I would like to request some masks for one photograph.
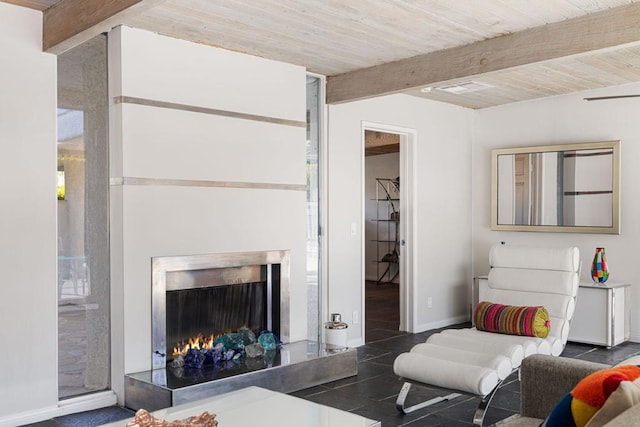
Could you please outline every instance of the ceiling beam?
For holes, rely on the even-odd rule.
[[[434,52],[333,76],[327,77],[327,103],[332,104],[400,92],[421,87],[438,85],[452,80],[469,79],[482,74],[555,59],[568,56],[582,54],[640,41],[640,2],[626,5],[587,15],[457,47]]]
[[[165,1],[166,0],[62,0],[43,12],[43,50],[50,53],[59,54],[92,38],[101,33],[108,31],[112,28],[125,22],[127,18],[145,11]]]
[[[400,134],[393,134],[376,131],[365,130],[365,156],[369,156],[399,152],[400,138]]]
[[[43,11],[51,5],[51,1],[43,0],[0,0],[2,2],[16,5],[33,9]]]

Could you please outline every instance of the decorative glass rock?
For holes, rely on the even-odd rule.
[[[244,348],[243,338],[242,334],[238,333],[228,333],[219,337],[214,340],[214,344],[219,344],[219,343],[223,344],[224,348],[224,352],[231,350],[237,350],[242,351]]]
[[[201,369],[204,363],[206,356],[198,349],[189,349],[184,359],[184,368],[192,368]]]
[[[179,355],[169,363],[169,367],[175,368],[179,368],[184,366],[185,362],[183,357]]]
[[[245,352],[247,357],[250,358],[255,358],[262,357],[265,353],[265,348],[259,343],[255,343],[249,345],[245,347]]]
[[[254,333],[250,329],[246,328],[239,328],[238,333],[242,335],[243,339],[243,343],[245,347],[249,345],[254,344],[256,341],[256,337]]]
[[[214,364],[222,360],[223,355],[221,349],[222,345],[218,345],[213,348],[206,351],[205,354],[205,364]]]
[[[202,369],[204,365],[211,366],[215,365],[215,369],[229,369],[241,363],[262,358],[261,364],[272,365],[276,355],[277,349],[281,344],[277,336],[270,331],[262,331],[257,339],[255,334],[249,328],[240,328],[237,333],[227,333],[214,339],[212,348],[189,348],[185,354],[177,356],[166,366],[181,375],[202,375],[190,371]],[[246,355],[245,361],[240,360]]]
[[[265,350],[269,351],[270,350],[275,350],[277,347],[277,342],[275,336],[272,332],[265,331],[260,334],[258,341],[262,346]]]

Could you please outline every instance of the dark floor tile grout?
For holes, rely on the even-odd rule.
[[[381,364],[375,360],[381,358],[386,357],[392,354],[392,352],[386,352],[386,353],[364,360],[363,359],[363,363],[365,361],[369,363],[376,363]],[[382,364],[384,364],[383,362]]]
[[[374,341],[370,341],[366,343],[366,345],[370,345],[378,343],[384,342],[402,337],[407,336],[412,334],[404,333],[406,334],[397,335],[381,339]]]

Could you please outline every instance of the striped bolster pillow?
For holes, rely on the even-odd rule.
[[[545,308],[541,306],[528,307],[526,306],[512,306],[487,302],[483,301],[476,306],[474,313],[474,320],[476,329],[483,331],[514,335],[530,336],[544,338],[549,334],[550,326],[549,314]]]

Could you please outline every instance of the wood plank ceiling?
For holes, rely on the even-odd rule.
[[[304,66],[311,72],[328,76],[328,102],[340,102],[392,93],[404,93],[472,108],[480,108],[588,89],[640,81],[640,0],[352,0],[218,0],[4,0],[44,11],[44,46],[47,51],[58,53],[116,25],[126,25],[178,38]],[[477,83],[471,90],[453,93],[442,90],[445,85],[470,81]],[[420,91],[425,86],[432,87],[429,92]]]

